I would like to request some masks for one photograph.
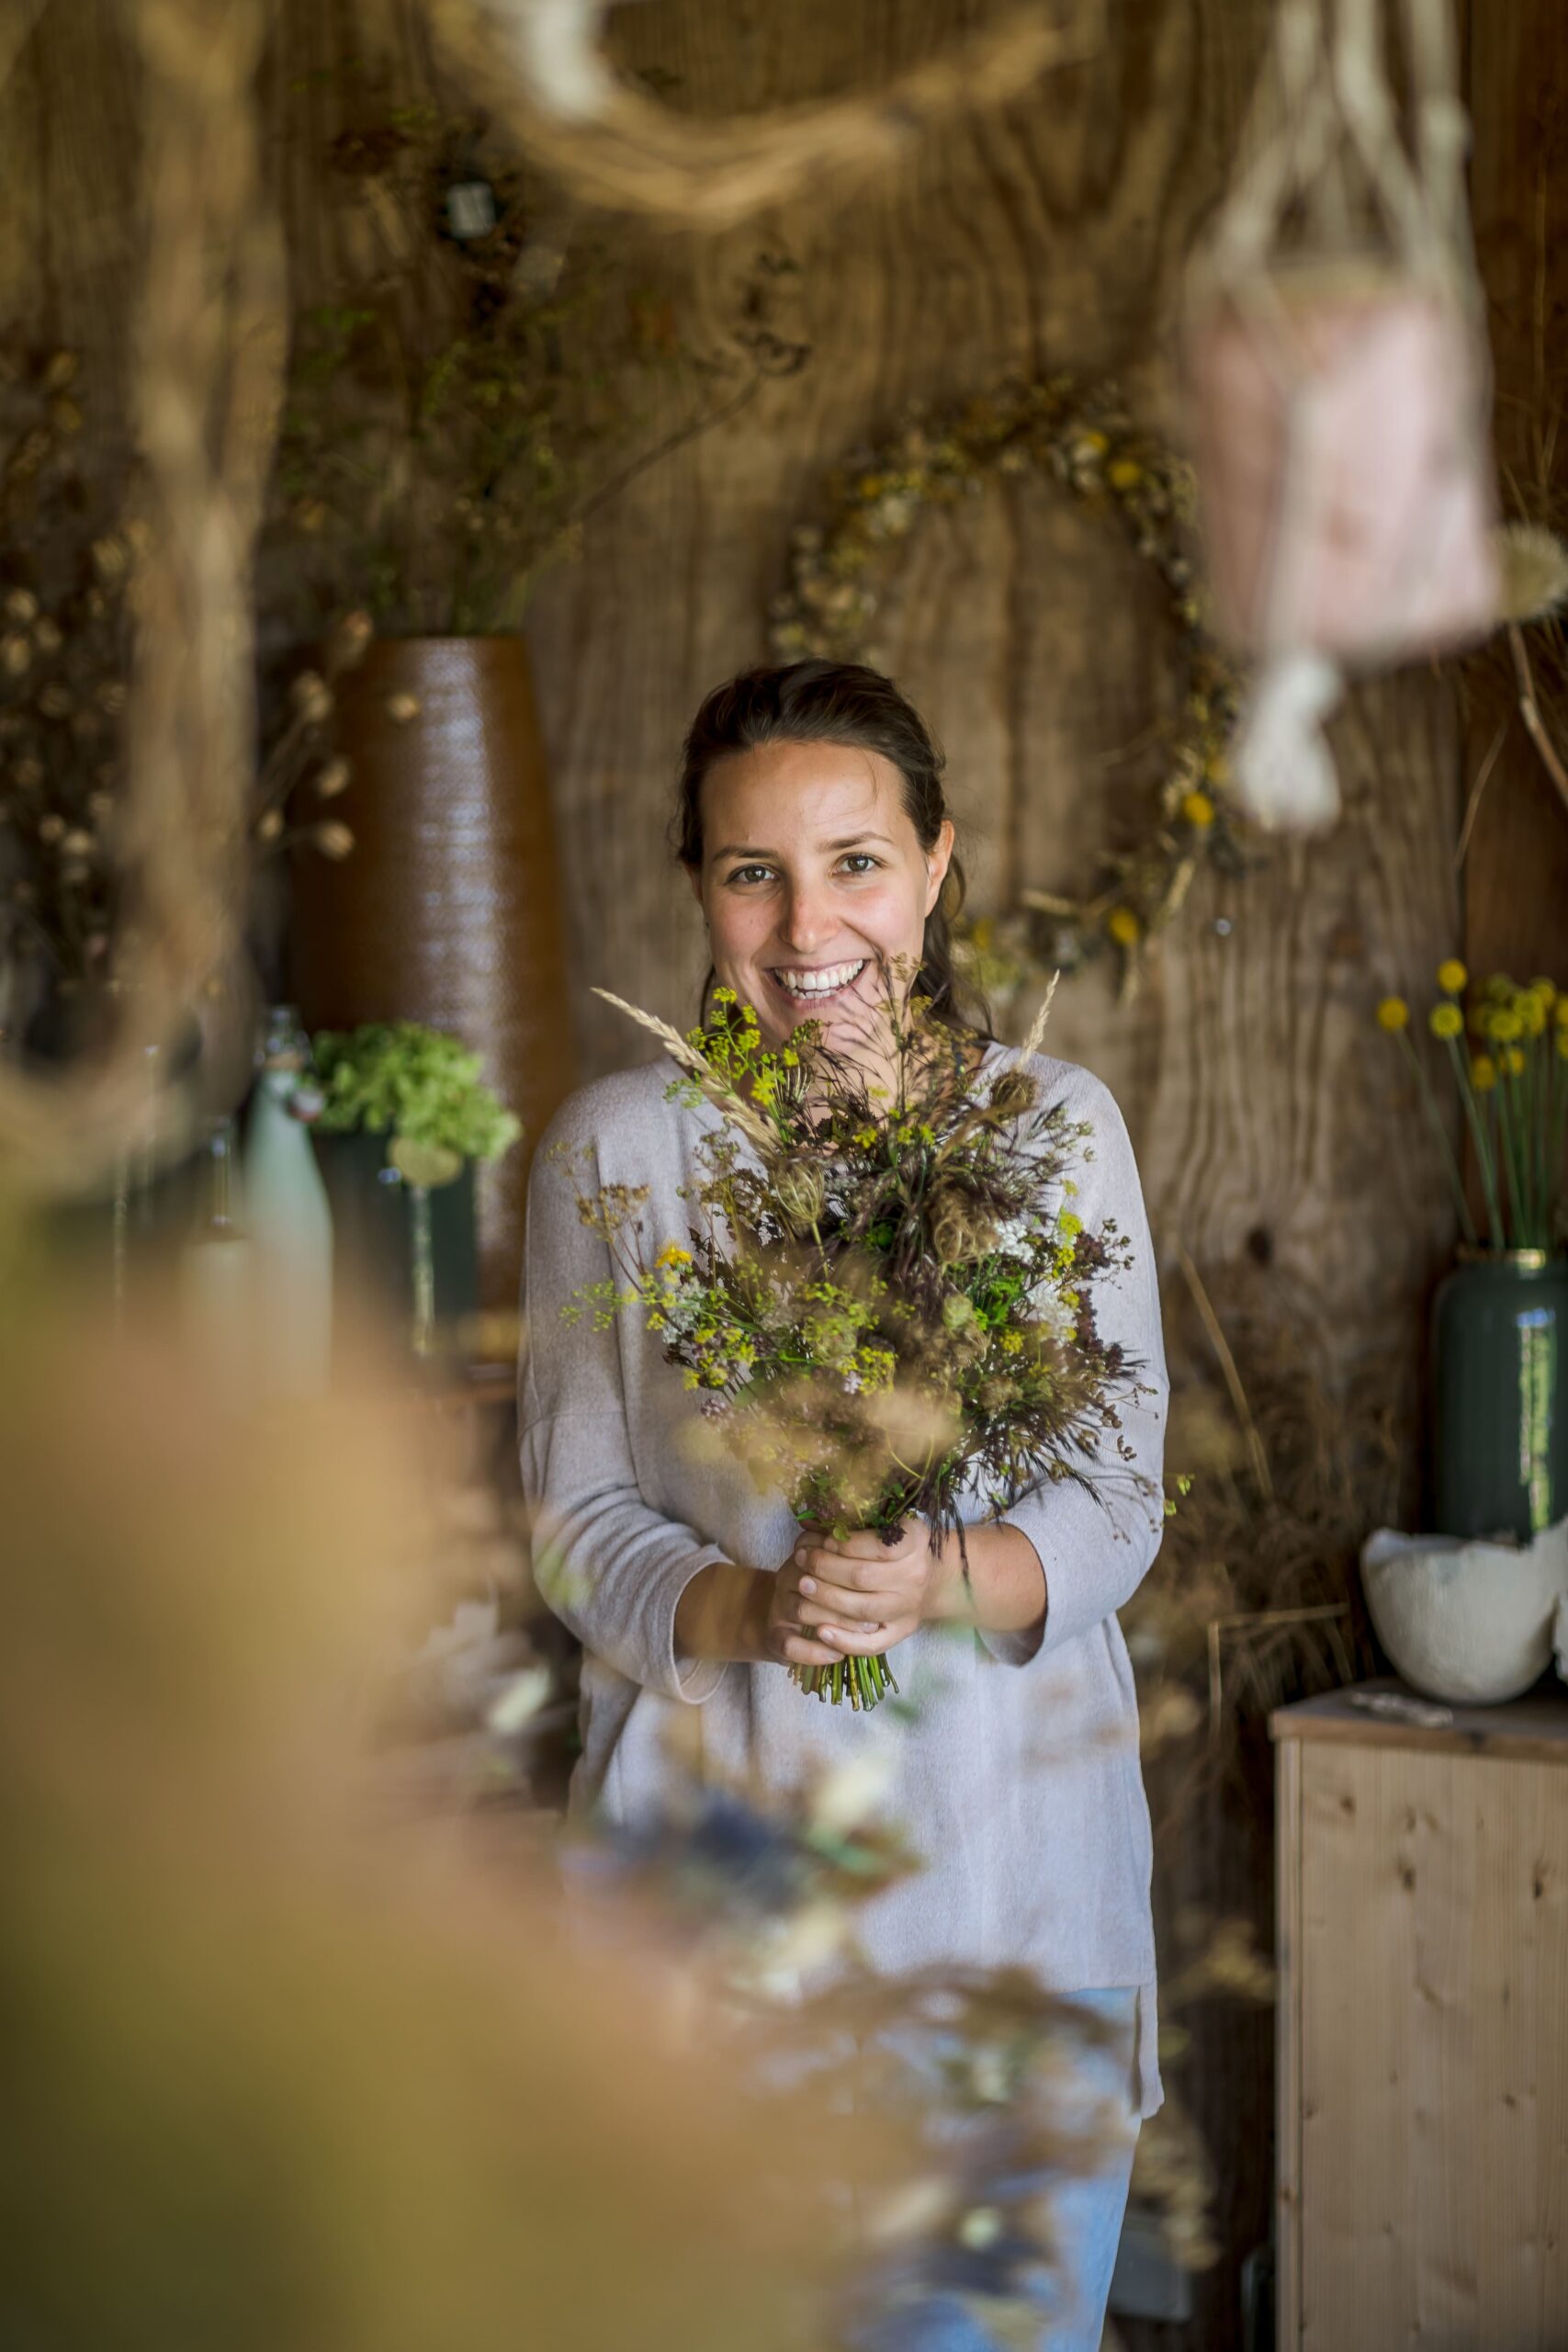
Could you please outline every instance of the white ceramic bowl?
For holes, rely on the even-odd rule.
[[[1529,1547],[1436,1536],[1410,1537],[1382,1529],[1362,1547],[1362,1577],[1371,1618],[1380,1640],[1403,1679],[1427,1696],[1459,1703],[1493,1704],[1518,1696],[1537,1680],[1552,1657],[1553,1632],[1559,1602],[1568,1597],[1568,1520],[1540,1534]]]

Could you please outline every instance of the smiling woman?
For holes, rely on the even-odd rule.
[[[1034,1215],[1071,1219],[1118,1259],[1094,1309],[1100,1338],[1138,1374],[1114,1429],[1006,1510],[976,1477],[954,1495],[962,1548],[912,1512],[893,1537],[802,1526],[781,1490],[759,1491],[735,1445],[722,1443],[615,1272],[602,1221],[582,1215],[584,1198],[630,1206],[650,1260],[689,1263],[716,1113],[680,1086],[672,1059],[600,1080],[571,1098],[535,1158],[528,1216],[522,1458],[540,1593],[583,1641],[581,1747],[571,1806],[638,1827],[676,1800],[693,1755],[705,1777],[781,1799],[827,1768],[878,1751],[889,1772],[893,1817],[923,1860],[920,1874],[878,1894],[858,1916],[862,1951],[886,1975],[979,1966],[1024,1969],[1043,1988],[1107,2003],[1122,2136],[1062,2258],[1051,2352],[1097,2346],[1138,2118],[1157,2107],[1149,1833],[1132,1674],[1116,1616],[1156,1553],[1166,1383],[1154,1262],[1134,1158],[1115,1102],[1089,1071],[999,1045],[963,1012],[954,984],[947,923],[962,888],[937,751],[921,719],[889,681],[863,666],[815,660],[742,674],[706,698],[688,735],[672,842],[708,924],[710,1018],[736,1023],[739,1046],[784,1049],[805,1019],[874,1087],[890,1076],[889,991],[918,990],[993,1105],[1010,1080],[1088,1141],[1072,1201],[1042,1163]],[[892,1655],[908,1703],[869,1713],[803,1704],[790,1671]],[[671,1736],[692,1708],[701,1708],[700,1740]],[[890,1310],[918,1319],[913,1293],[903,1288]]]
[[[782,1043],[801,1018],[819,1019],[830,1045],[879,1058],[874,1031],[891,963],[904,958],[915,975],[912,986],[942,1019],[962,1022],[949,928],[963,900],[964,883],[942,789],[942,757],[919,716],[885,676],[864,665],[810,660],[742,674],[706,697],[686,739],[673,844],[705,912],[712,957],[707,987],[721,979],[754,1007],[769,1042]]]

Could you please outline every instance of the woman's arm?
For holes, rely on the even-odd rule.
[[[599,1184],[593,1111],[580,1095],[560,1113],[536,1155],[529,1188],[524,1302],[526,1355],[521,1389],[521,1464],[524,1489],[531,1507],[535,1577],[542,1597],[592,1652],[626,1677],[669,1697],[700,1702],[716,1689],[724,1670],[718,1658],[680,1657],[675,1636],[676,1613],[686,1588],[708,1567],[727,1564],[721,1548],[648,1506],[638,1487],[626,1419],[618,1334],[613,1315],[601,1328],[592,1307],[566,1317],[583,1292],[614,1273],[604,1239],[578,1215],[578,1197]]]

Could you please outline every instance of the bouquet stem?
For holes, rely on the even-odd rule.
[[[900,1688],[886,1658],[880,1656],[847,1657],[829,1667],[791,1667],[791,1675],[797,1687],[825,1702],[840,1704],[847,1697],[852,1709],[865,1712],[877,1705],[889,1690],[897,1695]]]

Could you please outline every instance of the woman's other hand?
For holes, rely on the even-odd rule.
[[[912,1517],[892,1544],[870,1530],[836,1539],[807,1529],[778,1573],[771,1621],[782,1645],[775,1654],[789,1664],[823,1665],[850,1655],[882,1655],[938,1613],[947,1579],[928,1523]]]

